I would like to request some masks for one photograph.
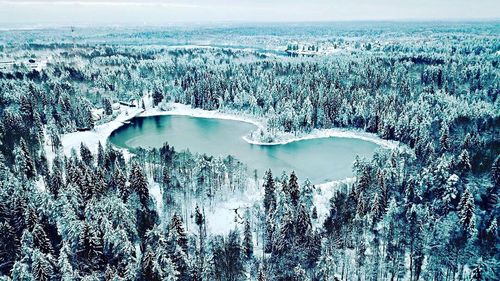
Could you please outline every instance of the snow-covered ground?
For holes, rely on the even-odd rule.
[[[64,134],[61,137],[61,141],[63,149],[63,153],[68,156],[70,155],[73,149],[78,151],[82,142],[94,153],[97,153],[99,141],[104,146],[112,132],[121,126],[127,121],[141,113],[142,109],[138,107],[133,107],[121,106],[119,113],[114,120],[97,126],[93,130],[87,131],[80,131]],[[51,148],[50,141],[46,136],[45,147],[45,151],[50,164],[55,156],[55,154]]]
[[[352,186],[356,179],[353,177],[341,180],[329,182],[317,185],[313,195],[313,200],[315,207],[316,205],[318,217],[317,222],[321,223],[325,220],[328,215],[330,211],[330,200],[337,191],[342,188]]]

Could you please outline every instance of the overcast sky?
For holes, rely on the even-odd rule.
[[[100,25],[114,24],[123,25],[157,25],[184,22],[289,22],[312,21],[386,20],[459,20],[482,19],[500,19],[500,0],[299,0],[160,0],[5,0],[0,0],[0,24],[7,25],[37,24],[44,25],[54,24],[59,25],[93,24]]]

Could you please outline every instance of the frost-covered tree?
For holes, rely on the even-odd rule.
[[[148,204],[149,196],[148,184],[147,179],[142,169],[139,165],[138,163],[133,163],[132,168],[130,172],[129,179],[130,190],[137,193],[141,202],[144,207]]]
[[[458,206],[460,221],[464,229],[471,235],[475,232],[476,223],[475,214],[474,215],[475,208],[474,199],[472,193],[467,188],[462,195]]]

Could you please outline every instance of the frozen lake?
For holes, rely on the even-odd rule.
[[[282,171],[290,172],[295,171],[301,182],[307,178],[314,183],[320,183],[352,177],[352,164],[356,156],[371,157],[379,145],[368,141],[350,138],[340,138],[332,137],[297,141],[286,144],[267,146],[250,144],[241,138],[256,128],[251,124],[238,121],[171,115],[164,116],[140,117],[132,119],[130,124],[124,125],[111,134],[110,141],[119,148],[135,148],[139,147],[150,148],[154,147],[159,148],[166,142],[175,147],[177,151],[188,149],[192,152],[203,153],[210,155],[232,155],[247,165],[251,174],[255,168],[260,179],[264,176],[264,171],[270,168],[275,176],[281,175]]]

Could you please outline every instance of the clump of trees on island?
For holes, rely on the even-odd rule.
[[[7,280],[247,280],[495,280],[499,278],[499,193],[500,179],[498,94],[499,90],[498,39],[477,32],[449,33],[445,29],[430,41],[393,40],[379,51],[310,58],[267,57],[249,52],[217,49],[170,50],[152,47],[104,46],[58,46],[54,60],[41,70],[18,68],[0,71],[0,275]],[[338,190],[330,200],[330,210],[325,220],[319,220],[312,194],[315,187],[306,181],[302,185],[295,174],[279,175],[268,170],[263,178],[264,199],[244,213],[242,225],[225,235],[207,233],[205,210],[211,208],[228,193],[244,192],[248,185],[248,173],[244,164],[230,156],[224,158],[180,152],[166,144],[160,149],[138,149],[130,160],[108,144],[100,145],[96,154],[82,143],[80,150],[64,156],[61,145],[61,134],[95,126],[113,119],[116,114],[112,104],[120,101],[141,100],[144,94],[151,95],[156,108],[173,101],[205,109],[244,113],[267,118],[267,131],[262,132],[261,139],[272,142],[281,132],[302,133],[317,128],[343,127],[361,129],[407,145],[411,149],[379,151],[372,159],[358,159],[353,166],[355,182]],[[153,185],[160,186],[162,202],[154,202],[149,191]],[[104,108],[104,116],[97,122],[92,114],[94,108]]]

